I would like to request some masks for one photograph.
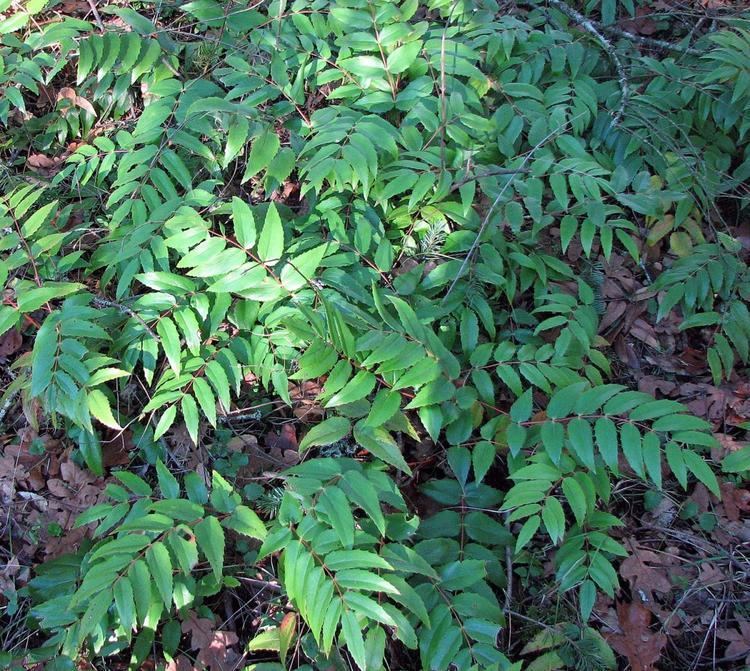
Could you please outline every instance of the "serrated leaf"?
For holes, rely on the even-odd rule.
[[[107,396],[100,389],[91,389],[87,396],[88,409],[92,416],[106,426],[118,430],[123,430],[113,415]]]
[[[306,251],[295,257],[290,258],[282,269],[280,275],[280,280],[282,285],[286,290],[291,292],[296,291],[307,285],[308,281],[314,278],[315,272],[329,249],[330,245],[326,243]]]
[[[136,623],[136,617],[134,596],[132,584],[127,577],[121,576],[115,583],[113,588],[115,604],[121,626],[127,632],[134,630]]]
[[[583,465],[587,467],[592,471],[596,471],[596,466],[594,458],[593,441],[593,437],[591,425],[588,421],[582,418],[575,418],[568,423],[568,436],[573,451]]]
[[[361,370],[357,373],[341,390],[334,394],[324,407],[329,408],[355,402],[364,398],[374,389],[377,381],[374,375],[368,371]]]
[[[188,433],[194,445],[198,446],[199,415],[197,405],[195,399],[186,393],[181,400],[181,407],[182,413]]]
[[[145,558],[157,589],[163,601],[166,608],[169,609],[172,601],[173,587],[173,577],[171,560],[166,546],[162,542],[157,541],[147,550]]]
[[[263,132],[253,141],[243,177],[240,184],[243,184],[262,170],[267,167],[278,151],[280,147],[280,142],[278,137],[274,130],[269,128]]]
[[[540,516],[536,515],[528,518],[518,533],[514,553],[517,554],[529,543],[538,529],[541,521]]]
[[[282,255],[284,250],[284,230],[276,205],[272,201],[268,206],[264,223],[259,237],[257,249],[259,258],[267,264],[272,266],[276,264]]]
[[[351,431],[351,422],[347,419],[343,417],[331,417],[311,428],[299,444],[299,451],[303,452],[314,446],[322,446],[332,444],[345,437]]]
[[[421,41],[415,41],[403,45],[394,50],[387,58],[386,65],[386,69],[392,74],[399,74],[405,71],[414,63],[416,58],[420,52],[422,45]]]
[[[180,337],[174,322],[168,317],[164,317],[157,322],[156,329],[161,341],[162,348],[169,363],[176,376],[179,376],[181,369],[181,352]]]
[[[200,549],[203,553],[211,566],[215,579],[220,583],[223,570],[225,540],[223,530],[218,520],[214,516],[209,516],[204,519],[194,527],[194,532]]]
[[[366,425],[361,421],[354,426],[354,437],[357,443],[373,455],[378,458],[408,474],[411,474],[411,470],[405,460],[398,445],[389,432],[382,427],[374,428]]]
[[[566,477],[562,483],[562,489],[567,501],[571,508],[578,523],[582,524],[586,517],[587,513],[587,504],[585,495],[579,483],[571,477]]]
[[[223,525],[232,529],[246,536],[262,540],[264,540],[267,534],[266,526],[263,522],[253,510],[243,505],[238,505],[229,517],[224,520]]]
[[[721,498],[721,493],[716,476],[707,463],[701,456],[689,449],[682,451],[682,457],[686,466],[700,482],[706,486],[715,496]]]
[[[557,544],[562,540],[565,530],[565,514],[561,504],[553,495],[547,498],[541,513],[541,518],[544,524],[545,528],[553,543]]]
[[[365,671],[366,667],[366,658],[365,645],[362,630],[355,615],[351,610],[345,609],[341,617],[342,633],[346,642],[347,648],[355,663],[361,671]]]
[[[386,524],[384,515],[381,509],[377,492],[372,483],[359,472],[354,470],[351,470],[346,472],[341,482],[341,485],[349,499],[365,511],[381,533],[381,535],[385,535]]]
[[[342,490],[336,486],[328,486],[323,492],[318,500],[317,509],[327,517],[329,523],[335,532],[344,547],[351,549],[354,541],[354,520],[348,500]]]

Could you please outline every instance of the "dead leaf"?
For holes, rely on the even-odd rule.
[[[655,633],[651,631],[650,626],[652,615],[642,604],[635,602],[630,603],[619,602],[617,608],[619,631],[605,636],[607,640],[614,650],[627,658],[631,666],[632,671],[652,671],[656,662],[660,659],[663,650],[667,643],[667,637],[661,632]]]
[[[717,636],[723,640],[729,642],[728,646],[723,655],[728,658],[737,658],[746,657],[745,664],[750,664],[750,622],[743,620],[738,621],[739,631],[735,629],[721,629],[717,630]]]
[[[0,337],[0,358],[4,358],[10,356],[20,349],[22,342],[22,334],[16,329],[14,328],[9,330]]]
[[[295,426],[291,423],[287,423],[282,425],[280,433],[270,432],[266,435],[266,448],[271,449],[276,448],[282,450],[298,450],[298,443]]]
[[[648,601],[653,600],[652,592],[668,593],[672,588],[669,576],[671,560],[666,555],[657,553],[637,545],[631,541],[627,543],[631,554],[620,564],[620,575],[629,581],[633,591],[644,593]]]
[[[195,668],[189,659],[184,654],[179,654],[177,657],[170,660],[165,667],[165,671],[195,671]]]
[[[69,87],[62,87],[57,94],[57,101],[64,100],[68,100],[73,105],[88,112],[94,116],[96,116],[96,112],[92,104],[86,99],[76,94],[75,90]]]
[[[321,420],[324,414],[323,407],[315,400],[321,391],[321,386],[319,382],[313,380],[303,382],[299,385],[294,384],[290,384],[289,390],[293,408],[293,414],[299,419],[306,423],[313,424]]]
[[[189,618],[182,623],[182,632],[191,634],[191,649],[199,651],[195,659],[211,671],[228,671],[233,670],[240,656],[234,650],[229,649],[240,640],[234,632],[216,630],[212,620],[205,618],[198,618],[192,612]]]

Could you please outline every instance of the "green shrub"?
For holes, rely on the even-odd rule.
[[[626,552],[610,531],[622,522],[607,510],[612,484],[623,470],[659,490],[668,474],[686,489],[692,477],[718,494],[718,483],[703,454],[715,443],[707,425],[678,404],[611,384],[606,342],[597,334],[602,298],[593,264],[620,251],[640,263],[646,241],[640,221],[652,227],[649,244],[676,232],[674,247],[697,244],[692,224],[719,198],[740,193],[750,162],[744,144],[749,122],[747,31],[729,26],[659,59],[614,36],[611,45],[628,64],[629,98],[596,38],[531,2],[528,14],[500,15],[495,2],[322,0],[229,5],[204,0],[160,7],[163,29],[132,8],[107,8],[120,20],[99,33],[87,22],[68,18],[36,25],[23,12],[1,22],[3,146],[61,160],[32,177],[18,157],[3,176],[0,271],[8,298],[0,310],[0,331],[35,323],[34,350],[16,361],[16,385],[77,441],[80,457],[94,473],[103,474],[100,428],[136,427],[142,460],[154,467],[161,497],[154,499],[149,481],[123,471],[107,490],[114,502],[85,513],[79,523],[99,522],[92,547],[42,566],[29,587],[34,621],[52,636],[39,655],[114,654],[132,646],[135,661],[148,654],[158,630],[166,654],[174,654],[177,619],[235,579],[225,574],[226,529],[264,540],[257,561],[277,554],[280,585],[324,656],[345,648],[358,668],[381,669],[390,633],[429,669],[519,669],[498,651],[508,567],[531,569],[543,552],[553,553],[558,592],[575,594],[579,612],[566,614],[594,668],[610,668],[611,652],[587,625],[598,590],[613,596],[619,585],[613,563]],[[216,471],[210,496],[192,475],[185,479],[186,499],[161,461],[161,438],[181,420],[196,445],[247,392],[251,375],[256,398],[274,397],[291,406],[290,384],[322,381],[318,402],[327,416],[300,441],[300,453],[348,439],[369,455],[364,462],[316,457],[285,473],[277,513],[266,525]],[[734,367],[732,345],[747,363],[747,268],[715,244],[699,245],[658,279],[662,315],[679,303],[690,325],[723,324],[708,355],[716,380]],[[403,500],[400,478],[414,474],[402,443],[430,438],[447,461],[446,476],[425,481],[421,491],[444,509],[420,520]],[[29,98],[50,85],[72,90],[39,116],[27,115]],[[586,3],[605,26],[612,23],[617,2]],[[565,260],[571,245],[579,246],[591,267],[587,272]],[[574,666],[578,655],[554,642],[557,658]],[[704,258],[710,273],[687,281]]]

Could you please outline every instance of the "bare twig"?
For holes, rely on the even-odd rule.
[[[456,182],[452,185],[450,191],[451,193],[458,189],[465,184],[469,182],[493,176],[508,175],[528,174],[530,170],[526,169],[523,170],[508,168],[498,168],[489,170],[483,173],[479,173],[471,174]]]
[[[626,109],[631,92],[627,73],[623,64],[613,45],[602,33],[599,26],[561,0],[547,0],[553,5],[588,32],[599,42],[617,71],[621,95],[620,104],[613,118],[613,124],[618,125]]]
[[[592,21],[603,32],[615,36],[627,39],[632,41],[649,47],[668,50],[691,55],[700,56],[704,54],[704,51],[691,47],[686,47],[664,40],[642,36],[625,30],[616,26],[604,26],[598,23]]]
[[[100,14],[98,11],[96,4],[96,0],[87,0],[87,4],[88,4],[98,28],[100,31],[104,32],[105,28]]]
[[[462,263],[457,273],[443,299],[443,302],[445,302],[466,270],[478,248],[483,234],[487,227],[493,213],[517,175],[522,173],[537,150],[547,143],[550,139],[567,128],[573,121],[580,117],[584,113],[580,113],[566,122],[566,123],[550,132],[535,145],[525,156],[519,167],[512,170],[511,177],[502,188],[493,202],[483,220],[477,232],[477,234]]]

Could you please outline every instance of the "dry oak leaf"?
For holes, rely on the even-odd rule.
[[[192,612],[189,618],[182,623],[182,632],[191,634],[191,649],[199,651],[195,659],[211,671],[229,671],[234,669],[240,656],[234,651],[229,649],[239,641],[235,632],[215,630],[213,620],[206,618],[199,618]]]
[[[725,658],[740,658],[745,657],[745,664],[750,664],[750,622],[746,621],[738,621],[739,631],[735,629],[721,629],[717,631],[718,638],[730,643],[724,653]]]
[[[617,605],[617,612],[620,631],[606,636],[608,642],[616,652],[626,657],[631,666],[632,671],[651,671],[655,669],[654,664],[658,661],[667,642],[667,638],[662,632],[654,633],[650,628],[652,614],[642,604],[635,602],[628,603],[620,601]]]
[[[620,575],[628,580],[633,590],[644,592],[648,599],[652,599],[652,591],[667,593],[673,588],[668,576],[670,568],[666,565],[670,560],[663,555],[636,545],[632,543],[628,543],[631,553],[622,563],[620,567]]]

